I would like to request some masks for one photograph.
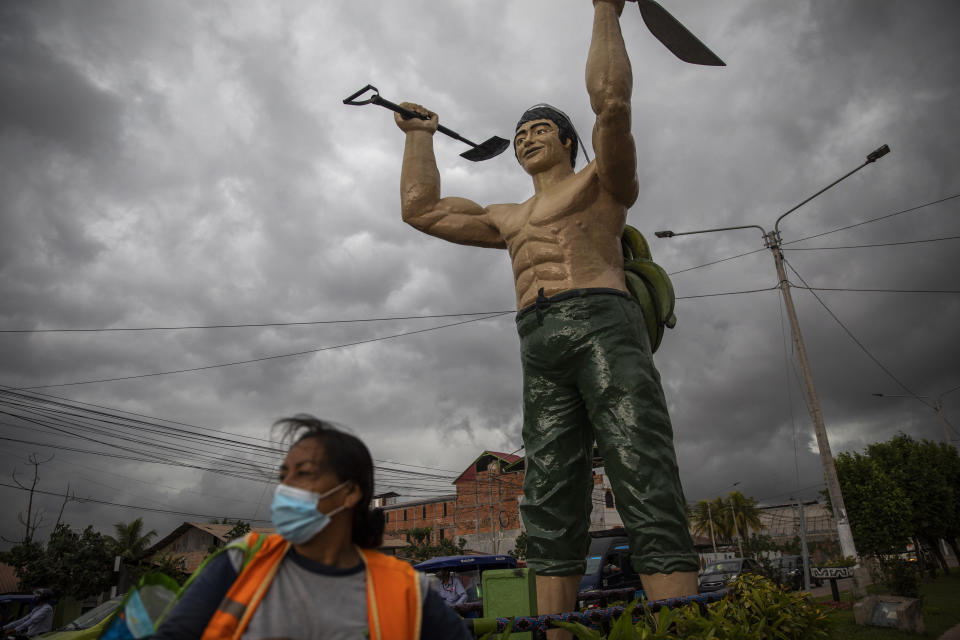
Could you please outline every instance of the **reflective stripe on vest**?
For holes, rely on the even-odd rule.
[[[230,546],[244,550],[244,565],[220,605],[211,618],[202,636],[202,640],[223,640],[240,638],[250,619],[266,592],[291,544],[278,535],[270,535],[261,540],[256,532],[247,535],[238,543]],[[254,554],[248,552],[255,548]]]
[[[419,579],[416,572],[409,564],[372,550],[358,549],[366,567],[367,607],[370,640],[417,640],[420,635],[422,612],[422,598]],[[259,541],[255,532],[230,547],[245,549],[246,562],[227,594],[205,629],[202,640],[240,639],[278,570],[291,544],[275,533]],[[249,556],[246,551],[257,546],[256,552]]]

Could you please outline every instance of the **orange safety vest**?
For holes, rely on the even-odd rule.
[[[419,579],[416,572],[409,564],[369,549],[358,549],[366,567],[367,611],[370,640],[417,640],[420,636],[422,613],[422,598]],[[245,553],[245,561],[240,573],[206,627],[201,640],[217,640],[240,639],[257,607],[266,593],[291,545],[277,534],[262,537],[254,531],[226,548],[242,548]]]

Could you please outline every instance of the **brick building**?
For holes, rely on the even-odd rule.
[[[464,537],[467,550],[482,553],[506,553],[513,549],[516,538],[523,530],[519,507],[524,477],[524,459],[520,456],[492,451],[484,451],[453,481],[455,493],[425,500],[398,503],[396,493],[382,494],[374,498],[374,505],[385,509],[386,523],[383,548],[387,551],[395,551],[407,545],[407,531],[416,528],[432,527],[431,538],[434,543],[447,537],[455,542]],[[603,473],[602,462],[598,458],[594,472],[593,507],[590,530],[607,529],[623,525],[616,511],[609,481]]]
[[[484,450],[453,482],[455,493],[425,500],[397,503],[397,494],[385,494],[375,497],[375,503],[384,508],[386,523],[383,546],[387,550],[401,548],[407,544],[407,531],[411,529],[432,527],[431,538],[433,542],[446,538],[456,541],[463,537],[467,541],[466,548],[472,551],[488,553],[503,553],[513,548],[513,543],[520,531],[518,507],[523,484],[523,458],[516,455]]]

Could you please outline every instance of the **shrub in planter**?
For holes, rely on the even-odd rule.
[[[576,623],[559,624],[570,631],[580,640],[733,640],[775,638],[782,640],[814,640],[828,637],[826,615],[805,594],[787,591],[762,576],[746,574],[735,580],[733,597],[708,605],[705,616],[696,605],[660,610],[658,621],[649,612],[635,625],[627,613],[614,622],[606,635]]]

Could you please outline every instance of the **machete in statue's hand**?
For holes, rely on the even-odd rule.
[[[725,63],[655,0],[636,0],[643,19],[651,33],[675,55],[683,61],[695,64],[714,66],[725,66]]]

